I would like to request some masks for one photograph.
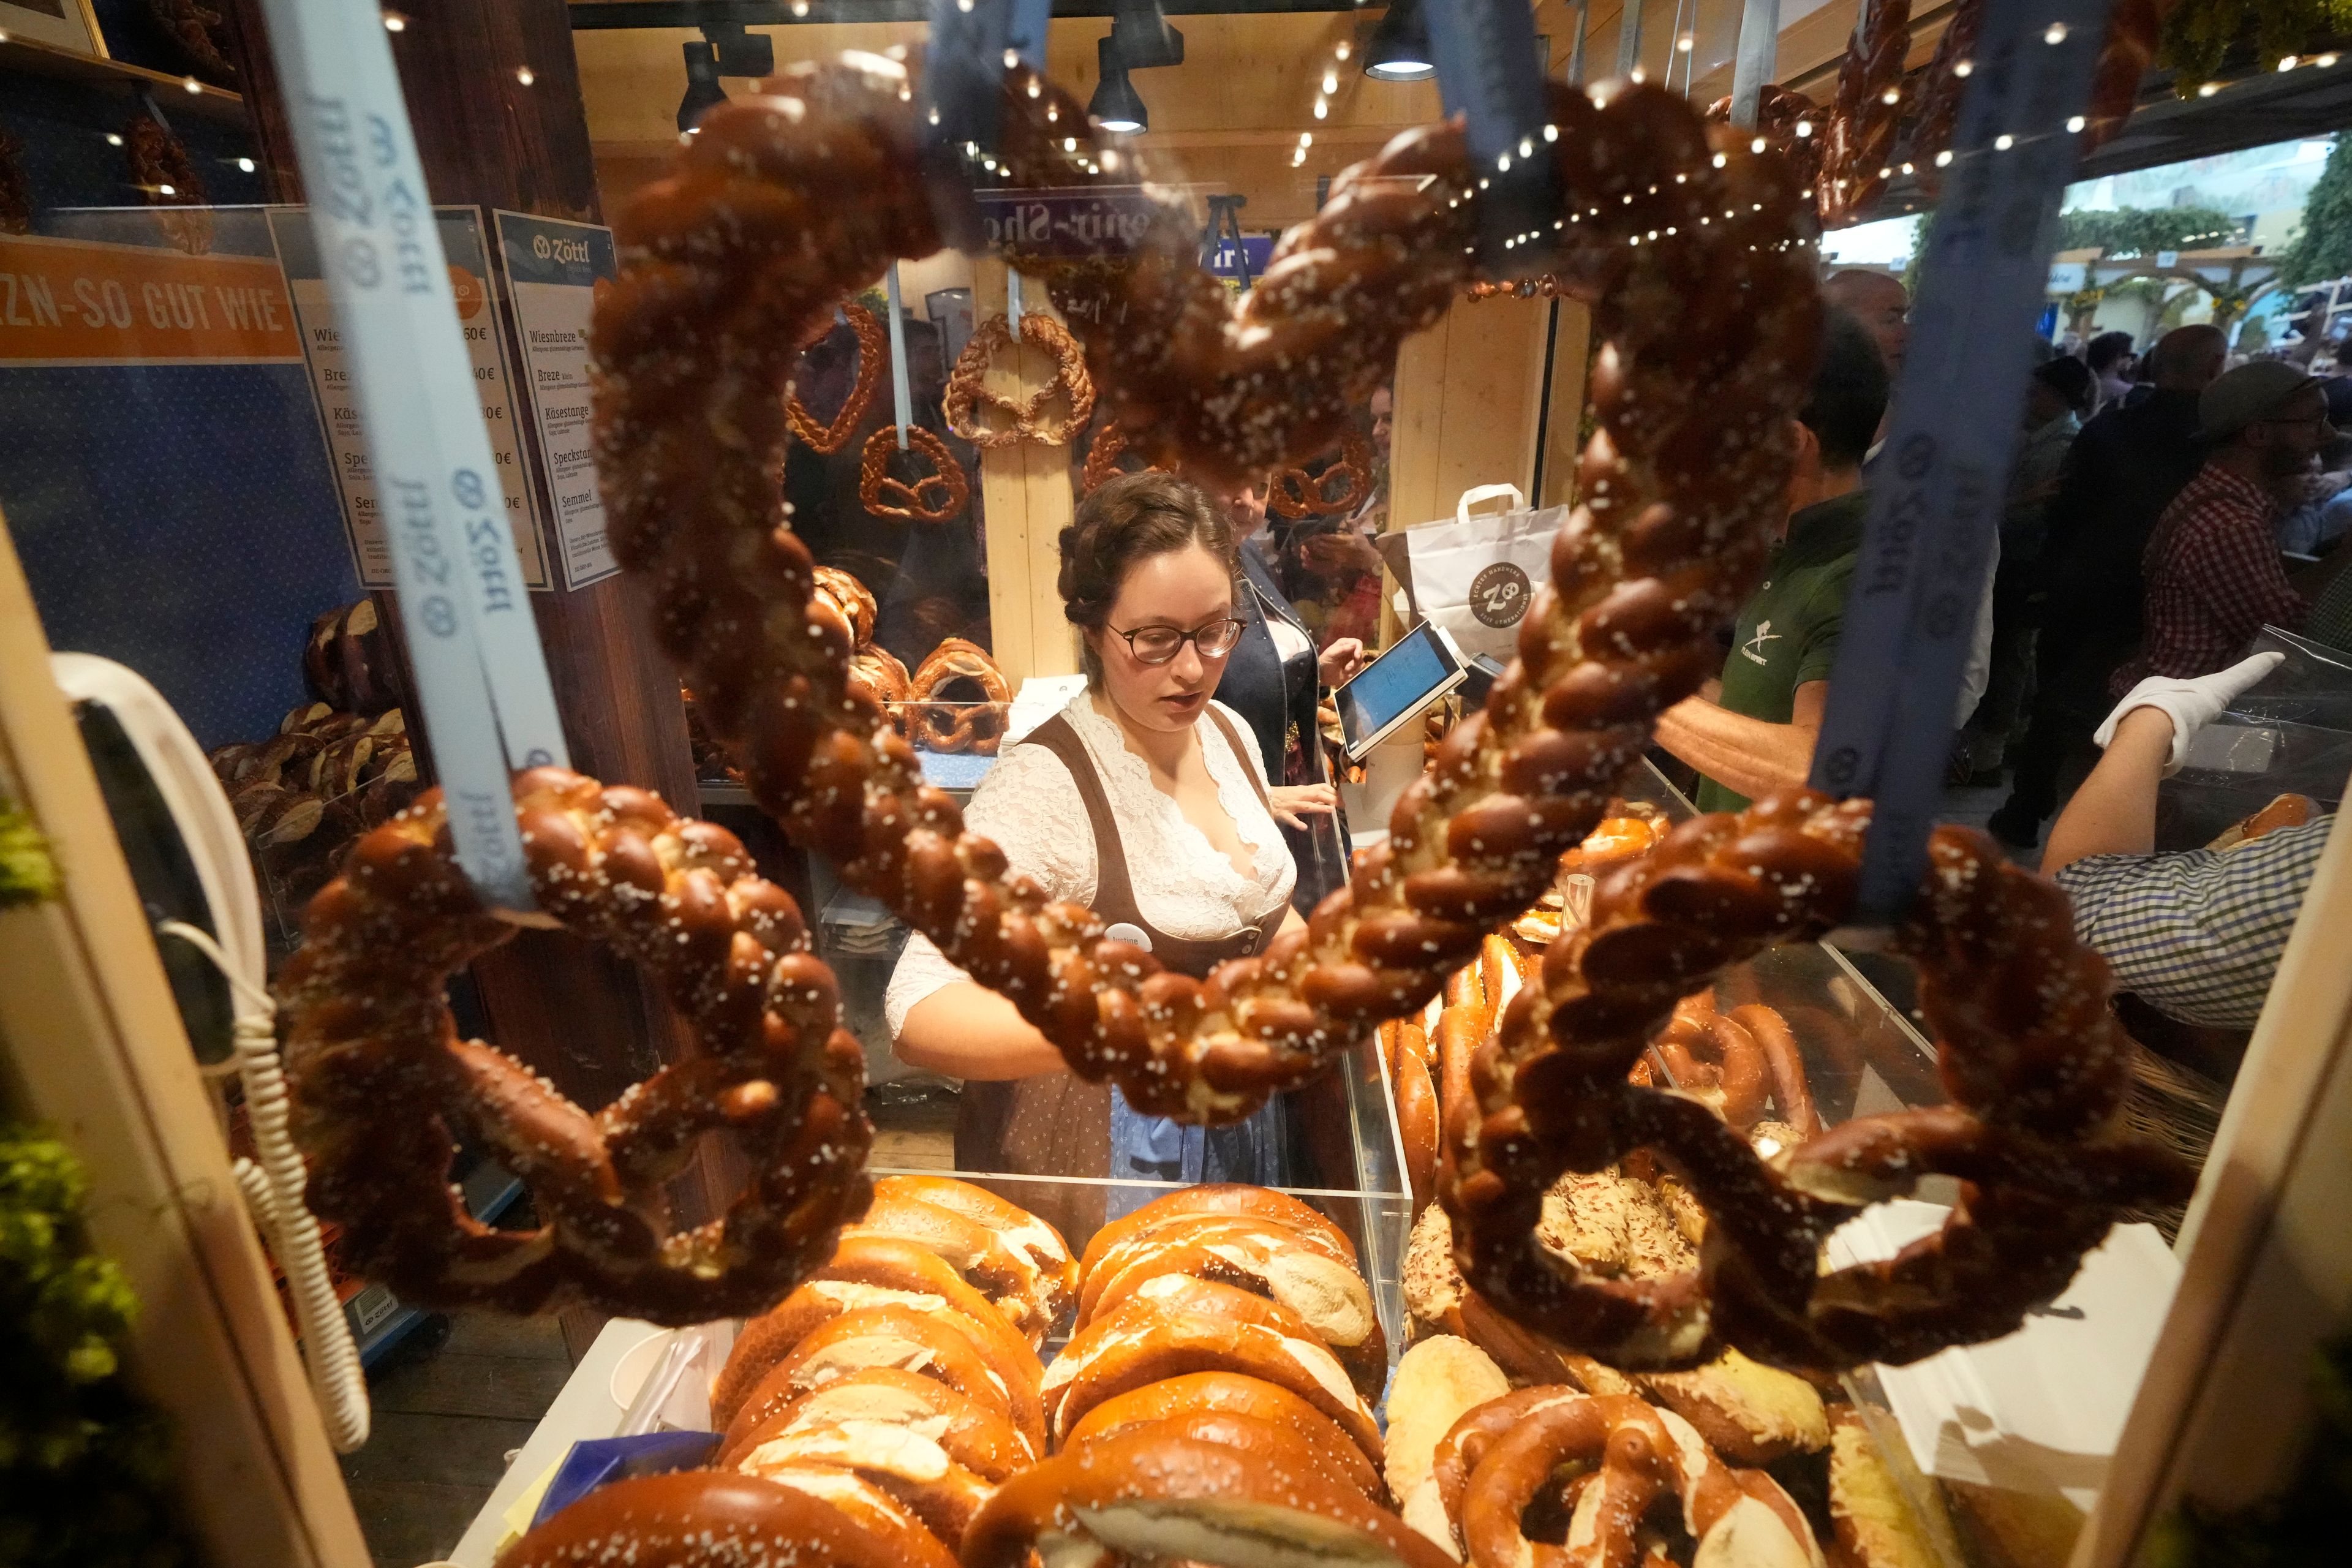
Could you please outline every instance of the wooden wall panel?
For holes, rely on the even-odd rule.
[[[1063,614],[1057,588],[1059,532],[1071,520],[1074,503],[1068,467],[1069,447],[1022,443],[982,453],[982,505],[987,549],[992,637],[995,659],[1014,690],[1029,676],[1071,675],[1077,668],[1075,637]],[[992,369],[986,385],[1008,397],[1027,397],[1048,384],[1056,371],[1052,357],[1022,344]],[[1006,268],[1000,260],[986,257],[975,266],[974,319],[976,324],[1006,310]],[[1024,294],[1024,309],[1045,309],[1043,288],[1032,284]]]
[[[1458,300],[1435,327],[1407,340],[1401,350],[1394,389],[1396,425],[1391,451],[1391,528],[1407,527],[1451,515],[1462,491],[1475,485],[1507,481],[1530,491],[1542,414],[1542,381],[1549,321],[1549,300],[1503,299]]]

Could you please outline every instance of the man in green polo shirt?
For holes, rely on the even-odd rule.
[[[1752,796],[1801,785],[1807,778],[1843,628],[1844,607],[1869,504],[1862,468],[1889,400],[1889,377],[1875,343],[1850,314],[1832,310],[1825,328],[1822,357],[1808,403],[1799,416],[1797,463],[1789,487],[1790,516],[1765,577],[1739,612],[1717,689],[1677,703],[1659,716],[1657,743],[1701,773],[1697,805],[1707,812],[1741,809]]]

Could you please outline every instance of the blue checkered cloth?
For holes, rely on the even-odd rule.
[[[2086,857],[2059,870],[2053,879],[2073,900],[2074,933],[2109,963],[2118,989],[2131,991],[2169,1016],[2191,1024],[2250,1029],[2259,1015],[2332,825],[2331,816],[2301,826],[2276,831],[2234,849]]]

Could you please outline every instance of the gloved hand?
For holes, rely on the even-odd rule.
[[[2131,689],[2094,733],[2094,742],[2103,749],[2109,744],[2122,718],[2136,708],[2154,707],[2168,714],[2173,725],[2170,752],[2164,773],[2168,776],[2183,767],[2192,736],[2223,711],[2236,697],[2258,682],[2285,658],[2284,653],[2273,651],[2252,657],[2221,671],[2190,679],[2151,675]]]

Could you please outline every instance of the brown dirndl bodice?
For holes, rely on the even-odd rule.
[[[1060,1072],[1015,1080],[967,1080],[962,1086],[955,1134],[955,1165],[963,1172],[1101,1177],[1109,1173],[1111,1088]],[[1146,933],[1153,954],[1167,969],[1202,978],[1219,962],[1259,952],[1277,926],[1287,903],[1229,937],[1213,941],[1180,939],[1157,931],[1143,917],[1137,905],[1119,828],[1099,776],[1078,732],[1058,713],[1031,732],[1022,743],[1043,745],[1062,760],[1077,788],[1094,837],[1097,874],[1092,910],[1108,924],[1129,923]],[[1034,1184],[1003,1194],[1055,1225],[1076,1249],[1104,1222],[1103,1188]],[[1241,764],[1262,805],[1268,805],[1263,785],[1241,748],[1250,742],[1213,706],[1207,710]]]

